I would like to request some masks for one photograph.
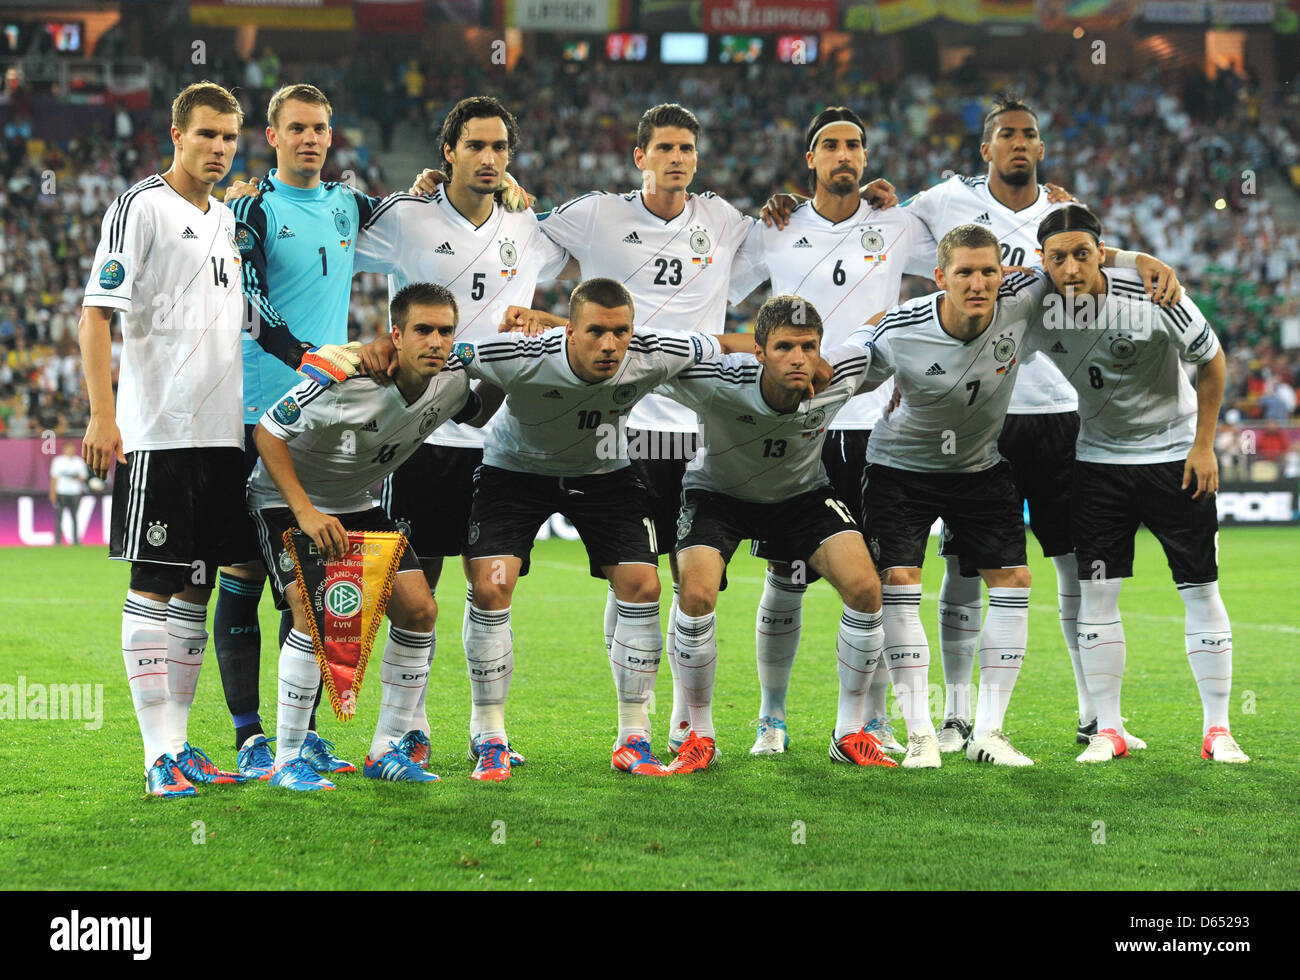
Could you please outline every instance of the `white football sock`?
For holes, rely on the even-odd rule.
[[[864,725],[875,719],[883,723],[887,722],[889,716],[888,711],[887,698],[890,682],[889,671],[882,652],[882,658],[876,669],[872,674],[865,701],[863,720]]]
[[[1204,732],[1213,727],[1229,728],[1229,703],[1232,675],[1232,638],[1230,622],[1216,582],[1201,584],[1178,584],[1178,590],[1186,608],[1185,635],[1188,658],[1202,700]]]
[[[715,738],[715,732],[712,717],[712,709],[717,657],[715,625],[715,614],[711,612],[699,617],[689,616],[679,611],[677,615],[677,646],[676,655],[678,683],[682,689],[688,708],[691,729],[701,737]]]
[[[919,615],[922,587],[918,585],[883,585],[883,601],[884,655],[895,691],[909,734],[935,734],[929,710],[928,672],[930,661],[930,650]]]
[[[1077,621],[1080,599],[1078,572],[1076,557],[1071,553],[1063,556],[1056,556],[1051,559],[1056,569],[1059,622],[1071,662],[1075,678],[1079,720],[1085,724],[1096,717],[1096,711],[1089,693],[1078,648]]]
[[[465,648],[473,708],[471,738],[478,741],[494,738],[506,740],[505,721],[505,705],[514,664],[513,637],[510,622],[510,608],[488,611],[471,606],[469,610],[469,628]]]
[[[971,709],[972,672],[980,636],[980,622],[982,607],[981,577],[962,577],[957,556],[945,556],[945,570],[938,601],[939,638],[945,684],[945,699],[944,718],[955,717],[969,722],[972,718]]]
[[[759,716],[784,720],[786,716],[786,700],[790,677],[801,634],[803,600],[807,585],[796,584],[790,576],[776,574],[769,569],[766,573],[763,591],[756,617],[756,660],[761,693]]]
[[[1003,727],[1006,710],[1024,660],[1027,639],[1029,588],[989,587],[989,608],[979,640],[980,681],[977,710],[974,721],[973,736],[977,738]]]
[[[431,735],[431,727],[427,716],[426,699],[429,678],[433,661],[436,653],[437,637],[436,629],[430,635],[430,640],[424,673],[425,681],[421,686],[417,700],[410,714],[409,726],[407,730],[419,730],[427,736]]]
[[[1110,728],[1121,733],[1124,729],[1120,708],[1122,681],[1126,658],[1126,643],[1118,605],[1123,579],[1080,580],[1081,597],[1078,615],[1078,647],[1090,697],[1096,710],[1099,730]]]
[[[167,656],[167,603],[151,600],[128,590],[123,609],[121,636],[122,651],[130,689],[143,741],[146,771],[162,755],[173,754],[167,732],[168,675]]]
[[[275,766],[279,767],[298,757],[306,737],[309,723],[320,690],[321,674],[309,635],[291,629],[281,650],[278,668],[278,683],[279,693]]]
[[[842,612],[836,646],[839,682],[837,718],[834,736],[837,740],[860,729],[868,689],[878,665],[884,641],[881,610],[869,613],[855,611],[845,607]]]
[[[433,632],[423,633],[400,629],[390,623],[388,640],[384,650],[381,666],[382,698],[376,730],[372,740],[369,756],[372,761],[377,760],[401,740],[405,733],[415,727],[413,715],[426,690],[433,637]]]
[[[619,726],[618,740],[622,745],[634,734],[649,739],[650,735],[647,707],[662,656],[663,638],[660,628],[659,603],[633,603],[618,601],[616,626],[609,655],[618,701]]]
[[[604,609],[604,627],[605,645],[608,652],[612,645],[617,618],[617,597],[612,585],[607,588],[606,602]]]
[[[462,642],[462,651],[468,650],[470,623],[470,611],[473,604],[473,587],[467,583],[465,603],[463,612],[461,636]],[[471,701],[470,722],[470,731],[474,732],[480,728],[476,705]]]
[[[683,726],[689,729],[691,716],[687,691],[679,679],[676,662],[677,637],[676,626],[679,613],[679,583],[673,582],[673,595],[663,643],[663,653],[669,667],[672,684],[672,706],[670,716],[670,734],[675,736]]]
[[[179,756],[187,740],[187,725],[208,638],[206,627],[206,605],[195,604],[172,597],[167,607],[167,662],[169,694],[167,704],[167,729],[173,755]]]

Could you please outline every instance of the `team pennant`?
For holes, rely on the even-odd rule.
[[[327,559],[307,534],[296,528],[285,531],[283,537],[289,555],[293,558],[299,594],[307,613],[313,646],[332,708],[340,721],[348,721],[356,714],[356,705],[372,646],[388,602],[407,540],[398,532],[347,531],[348,548],[345,558]]]

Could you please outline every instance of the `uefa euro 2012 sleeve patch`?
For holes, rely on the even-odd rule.
[[[475,345],[465,342],[456,342],[452,348],[452,354],[461,360],[462,363],[467,366],[471,364],[476,355]]]
[[[237,248],[241,253],[250,251],[254,248],[254,243],[251,235],[248,229],[244,227],[238,227],[235,236],[235,243]]]
[[[100,270],[99,283],[102,288],[109,289],[114,289],[122,285],[125,279],[125,269],[119,260],[109,259]]]
[[[272,416],[275,420],[284,425],[291,425],[301,416],[301,408],[292,397],[286,397],[272,409]]]

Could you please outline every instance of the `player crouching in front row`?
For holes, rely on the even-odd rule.
[[[820,351],[824,324],[811,304],[797,296],[781,295],[766,300],[756,317],[752,353],[736,353],[692,367],[657,390],[700,413],[702,449],[686,468],[676,545],[681,581],[675,657],[678,678],[690,711],[691,732],[668,771],[683,774],[708,768],[718,756],[711,713],[716,665],[715,610],[727,563],[742,538],[764,539],[769,556],[827,578],[845,602],[836,644],[840,689],[837,719],[829,750],[831,760],[859,765],[896,766],[862,725],[866,695],[883,647],[881,583],[850,509],[836,495],[822,460],[822,448],[831,419],[866,385],[870,352],[857,344]],[[822,364],[830,384],[809,397],[809,385]]]
[[[449,419],[480,425],[491,415],[471,389],[462,363],[450,354],[459,313],[454,296],[443,286],[417,282],[402,289],[393,298],[390,309],[398,368],[393,385],[380,385],[363,376],[324,389],[310,381],[298,386],[261,419],[254,434],[261,458],[248,483],[248,498],[279,609],[290,608],[295,622],[280,655],[276,762],[270,784],[296,790],[334,789],[300,756],[320,678],[292,561],[284,557],[283,531],[296,525],[330,558],[340,557],[347,547],[346,531],[397,531],[369,491],[416,451],[433,428]],[[381,668],[383,694],[377,727],[363,772],[366,777],[395,781],[434,782],[439,777],[423,770],[427,757],[428,731],[423,702],[431,662],[437,607],[416,555],[409,547],[404,549],[388,606],[390,629]]]

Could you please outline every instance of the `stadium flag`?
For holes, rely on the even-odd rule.
[[[1115,30],[1126,25],[1138,15],[1139,0],[1037,0],[1038,20],[1043,30],[1055,32],[1072,32],[1077,26],[1092,31]]]
[[[891,33],[904,30],[935,18],[939,15],[937,0],[877,0],[875,9],[877,33]]]
[[[354,27],[353,0],[224,0],[189,0],[190,24],[213,27],[237,27],[246,25],[309,30],[350,30]]]
[[[355,714],[364,674],[378,628],[389,599],[406,541],[400,532],[347,532],[348,548],[344,558],[325,559],[307,534],[296,528],[285,531],[283,537],[288,552],[293,558],[298,589],[307,614],[313,646],[331,705],[340,722],[350,720]]]
[[[356,10],[357,28],[360,32],[377,33],[383,32],[400,33],[417,33],[423,30],[425,6],[422,0],[356,0]]]

